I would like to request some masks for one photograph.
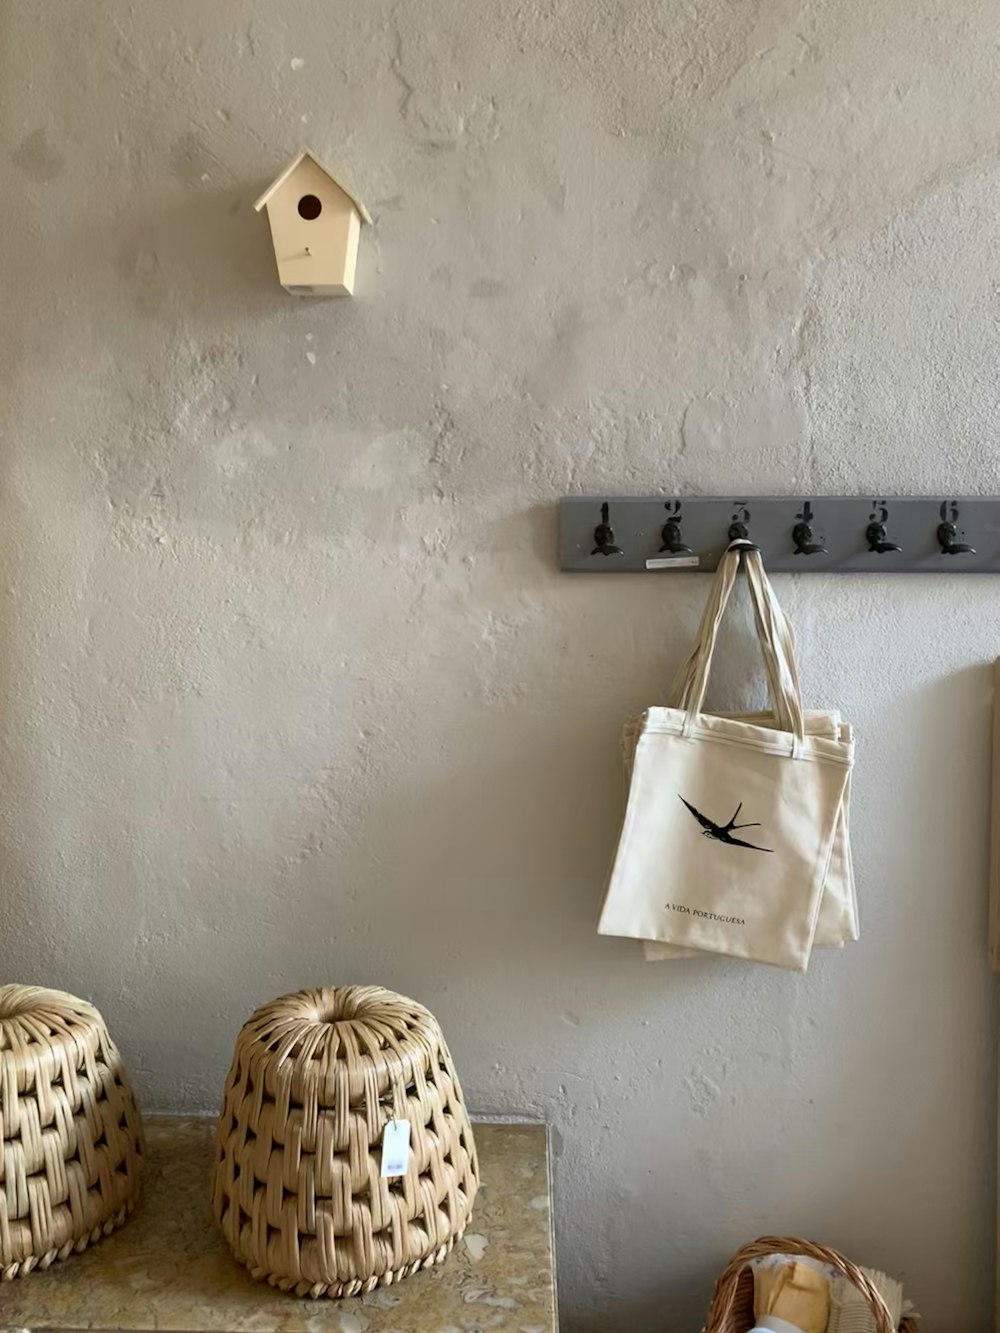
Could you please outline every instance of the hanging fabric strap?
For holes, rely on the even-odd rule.
[[[804,723],[800,683],[792,631],[765,573],[759,550],[737,541],[727,551],[720,562],[692,652],[682,668],[675,687],[674,698],[675,706],[685,711],[684,735],[690,736],[702,711],[720,626],[742,562],[746,571],[758,640],[761,647],[772,707],[779,726],[793,736],[793,753],[798,754],[804,737]]]

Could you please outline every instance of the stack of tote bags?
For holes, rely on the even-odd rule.
[[[858,915],[848,825],[853,736],[836,711],[804,711],[792,633],[754,547],[736,541],[722,558],[692,651],[677,680],[674,707],[654,707],[627,722],[623,738],[628,798],[624,823],[599,926],[599,933],[639,938],[649,961],[719,954],[805,971],[813,947],[838,948],[858,938]],[[702,712],[718,631],[742,560],[745,567],[770,695],[771,712],[708,714]]]

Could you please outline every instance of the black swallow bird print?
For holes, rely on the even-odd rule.
[[[761,827],[759,823],[736,824],[742,806],[741,802],[731,820],[725,825],[715,824],[683,798],[679,797],[685,806],[702,826],[704,836],[727,844],[770,853],[774,851],[731,836],[734,831],[751,827]]]

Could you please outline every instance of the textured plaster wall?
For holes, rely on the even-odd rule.
[[[564,1328],[573,1333],[696,1329],[726,1254],[762,1230],[802,1231],[905,1275],[932,1328],[981,1333],[990,1326],[994,1197],[993,998],[985,956],[988,662],[999,650],[996,579],[780,579],[799,633],[810,704],[840,705],[860,730],[854,843],[864,900],[864,942],[796,977],[724,962],[646,966],[629,942],[596,939],[593,926],[620,811],[618,731],[628,710],[660,699],[705,597],[704,580],[567,578],[554,565],[555,500],[569,491],[996,492],[1000,207],[996,89],[1000,12],[993,0],[660,0],[302,0],[278,6],[258,0],[6,0],[0,6],[3,315],[0,594],[3,879],[0,973],[92,995],[110,1017],[148,1106],[214,1108],[237,1024],[261,1000],[306,982],[378,980],[420,997],[441,1015],[477,1109],[544,1116],[553,1127]],[[355,301],[295,301],[279,289],[256,192],[304,141],[330,155],[371,206]],[[733,664],[719,678],[719,704],[756,697]],[[748,647],[745,618],[729,634],[734,653]]]

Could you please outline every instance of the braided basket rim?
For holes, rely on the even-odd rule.
[[[74,1253],[82,1253],[123,1226],[135,1210],[141,1198],[141,1184],[136,1187],[135,1193],[116,1214],[95,1227],[87,1234],[60,1247],[53,1247],[39,1257],[32,1256],[20,1262],[0,1269],[0,1282],[23,1279],[35,1270],[44,1271],[54,1263],[65,1259]]]
[[[467,1223],[445,1244],[423,1257],[416,1259],[409,1264],[381,1275],[342,1283],[324,1283],[310,1284],[275,1274],[234,1252],[234,1256],[255,1281],[265,1282],[273,1288],[298,1297],[319,1300],[327,1299],[336,1300],[363,1296],[383,1286],[391,1286],[418,1272],[441,1264],[463,1238],[467,1229]]]

